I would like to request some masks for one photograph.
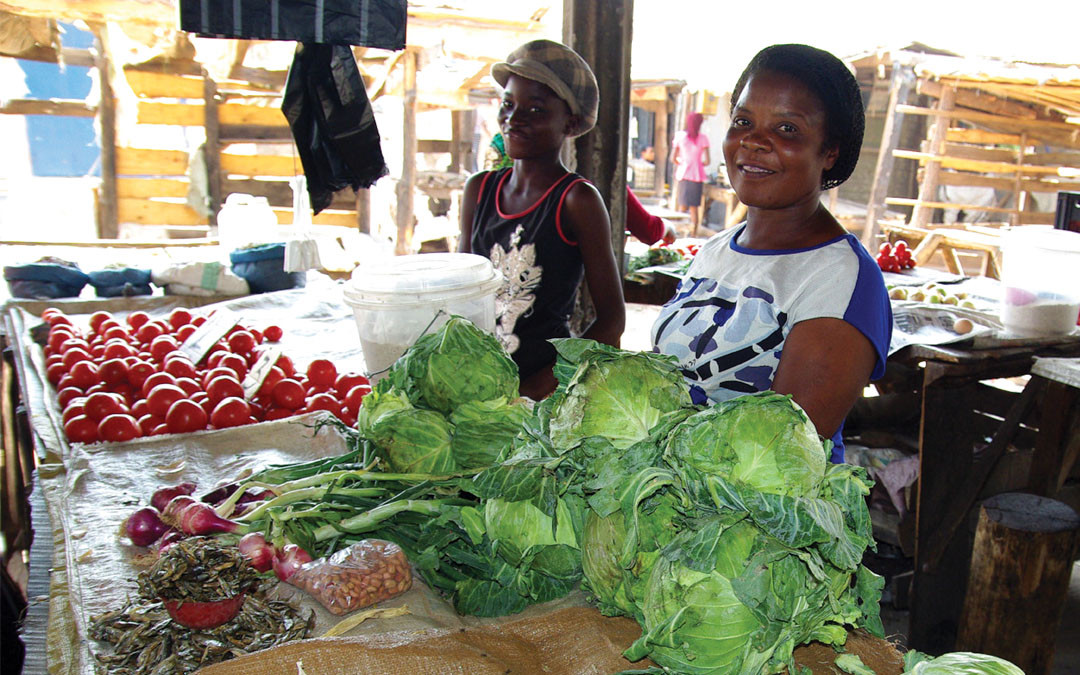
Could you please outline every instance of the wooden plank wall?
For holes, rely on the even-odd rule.
[[[208,173],[220,176],[211,195],[221,202],[234,191],[266,197],[282,225],[292,223],[292,191],[287,180],[303,173],[287,122],[280,108],[280,93],[286,73],[263,73],[258,79],[215,82],[179,67],[173,70],[126,68],[125,77],[138,98],[137,125],[206,128],[207,134],[204,156]],[[212,222],[187,204],[186,199],[190,186],[189,155],[183,151],[128,147],[117,147],[117,174],[118,222],[138,226],[174,226],[208,230]],[[356,199],[351,190],[342,190],[329,208],[314,216],[313,224],[357,227]]]
[[[918,227],[933,226],[932,215],[935,209],[955,208],[992,214],[989,220],[1012,225],[1053,224],[1055,212],[1034,210],[1031,194],[1080,190],[1080,141],[1076,125],[1044,115],[1034,106],[986,90],[989,85],[967,81],[945,82],[924,78],[917,83],[918,93],[928,96],[934,104],[929,106],[895,105],[897,114],[925,116],[935,121],[928,128],[928,139],[917,149],[892,149],[894,158],[918,161],[922,178],[918,198],[886,197],[885,204],[914,207],[910,225]],[[1006,207],[948,203],[937,200],[937,186],[987,186],[1013,195],[1012,204]]]

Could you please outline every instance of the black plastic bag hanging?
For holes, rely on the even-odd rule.
[[[350,48],[346,46],[302,43],[297,46],[284,90],[282,110],[290,126],[307,180],[307,186],[313,212],[317,214],[329,205],[336,191],[349,187],[355,190],[369,187],[389,172],[380,147],[380,138],[371,104]]]

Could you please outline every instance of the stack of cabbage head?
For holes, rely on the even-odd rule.
[[[366,437],[371,439],[391,470],[399,472],[437,474],[490,466],[516,436],[529,412],[518,396],[519,381],[516,366],[495,338],[462,317],[453,316],[438,331],[423,336],[398,361],[365,399],[358,414],[357,428]]]

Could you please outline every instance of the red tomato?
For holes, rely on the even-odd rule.
[[[240,355],[232,353],[225,353],[218,362],[217,367],[223,367],[232,369],[236,374],[238,379],[242,379],[247,374],[248,368],[246,360]]]
[[[57,387],[60,381],[67,373],[67,369],[62,362],[58,362],[47,367],[47,380],[55,387]]]
[[[197,376],[197,369],[187,357],[178,357],[167,359],[164,368],[164,372],[168,373],[177,378],[188,378],[194,380]]]
[[[92,313],[89,319],[89,325],[94,332],[98,332],[101,323],[106,320],[113,318],[110,312],[104,311],[97,311]]]
[[[191,323],[193,317],[190,311],[184,308],[177,308],[172,310],[168,316],[168,324],[175,330],[183,326]]]
[[[98,426],[98,436],[103,440],[110,442],[125,442],[140,437],[142,433],[137,420],[129,414],[112,414],[102,419]]]
[[[141,389],[145,382],[149,377],[157,372],[152,364],[146,361],[136,358],[133,362],[129,362],[128,367],[128,380],[131,385],[137,388]]]
[[[305,402],[305,394],[303,386],[295,380],[289,378],[285,378],[278,382],[271,390],[271,397],[274,404],[279,407],[291,410],[297,410],[303,406]]]
[[[287,378],[292,378],[295,373],[295,368],[291,359],[285,355],[281,355],[275,363],[277,367],[281,368]]]
[[[76,387],[75,383],[69,374],[65,373],[60,379],[56,386],[57,390],[62,390],[66,388],[72,387]]]
[[[107,416],[126,413],[128,408],[121,402],[121,397],[115,394],[106,392],[97,392],[88,396],[84,405],[85,412],[86,416],[95,421],[102,421]]]
[[[163,334],[154,338],[150,344],[150,351],[152,355],[156,360],[160,361],[164,360],[167,355],[175,351],[180,346],[172,335]]]
[[[96,331],[95,331],[100,338],[110,331],[118,328],[122,328],[120,323],[113,319],[106,319],[100,323]]]
[[[201,378],[204,390],[208,386],[211,381],[220,377],[225,377],[233,379],[239,383],[240,381],[235,371],[229,368],[221,367],[215,367],[203,374]]]
[[[338,376],[333,387],[339,394],[343,396],[349,392],[352,388],[358,385],[369,385],[370,383],[367,377],[363,375],[355,373],[345,373]]]
[[[355,415],[357,414],[364,397],[373,389],[369,384],[362,384],[354,387],[348,391],[343,401],[346,409]]]
[[[47,322],[53,317],[57,315],[62,314],[62,311],[54,307],[46,307],[41,313],[39,317]]]
[[[94,443],[98,441],[98,423],[95,421],[83,415],[78,415],[68,420],[64,425],[65,434],[69,442],[76,443]]]
[[[306,412],[311,412],[319,410],[325,410],[330,412],[340,418],[342,411],[340,402],[332,395],[325,393],[318,393],[307,399],[305,408]]]
[[[149,315],[143,311],[136,311],[131,313],[126,317],[126,321],[131,328],[136,331],[148,322],[150,319]]]
[[[281,340],[283,336],[283,331],[278,325],[269,325],[263,331],[264,339],[270,342],[277,342]]]
[[[101,381],[97,366],[91,361],[81,361],[74,364],[69,372],[69,374],[76,386],[86,389]]]
[[[276,366],[271,366],[260,387],[257,393],[263,396],[268,396],[276,384],[286,377],[285,376],[284,372]]]
[[[198,392],[202,392],[203,390],[199,383],[195,379],[187,377],[177,377],[177,386],[184,390],[189,397]]]
[[[244,399],[244,390],[241,384],[237,380],[227,377],[222,376],[214,379],[206,386],[206,392],[210,400],[215,406],[223,400],[232,397]]]
[[[243,425],[248,423],[250,416],[250,407],[244,399],[237,397],[227,397],[216,404],[210,416],[210,423],[217,428],[225,428]]]
[[[151,391],[159,385],[164,384],[176,385],[176,378],[172,375],[165,372],[155,372],[145,378],[140,388],[144,396],[148,396]]]
[[[309,380],[313,383],[322,387],[328,388],[333,386],[337,378],[337,369],[331,361],[324,359],[316,359],[309,364],[306,373]]]
[[[187,393],[182,389],[174,384],[159,384],[152,389],[148,394],[146,399],[150,413],[160,418],[164,419],[166,414],[172,405],[176,401],[187,397]]]
[[[192,324],[186,324],[177,329],[176,334],[177,339],[182,343],[186,342],[189,337],[195,332],[196,326]]]
[[[142,436],[149,436],[153,434],[153,430],[160,424],[164,422],[161,418],[149,413],[137,418],[138,425]]]
[[[160,323],[151,321],[144,324],[137,330],[136,336],[139,341],[144,344],[150,344],[156,338],[165,332],[163,327]]]
[[[92,359],[100,361],[104,359],[104,346],[101,344],[97,344],[92,346],[90,351]]]
[[[240,354],[249,354],[256,347],[256,341],[253,335],[249,331],[243,330],[239,330],[228,335],[228,344],[231,351]]]
[[[59,311],[45,320],[52,326],[61,325],[72,325],[71,320],[62,312]]]
[[[60,390],[57,395],[57,400],[61,409],[66,408],[71,401],[77,398],[84,396],[84,392],[81,388],[75,387],[67,387]]]
[[[138,419],[140,419],[144,416],[150,413],[149,407],[146,398],[140,398],[130,406],[131,414]]]
[[[126,358],[135,354],[129,344],[120,340],[111,340],[105,344],[103,352],[103,357],[107,359],[114,358]]]
[[[253,335],[256,344],[261,344],[264,340],[264,335],[257,329],[252,328],[248,331]]]
[[[125,342],[129,342],[131,338],[129,332],[120,326],[119,325],[111,327],[104,331],[102,335],[105,341],[116,339],[121,340]]]
[[[290,417],[296,414],[294,410],[280,407],[273,407],[268,409],[264,416],[264,421],[270,421]]]
[[[85,397],[77,397],[70,400],[68,404],[63,408],[62,417],[62,422],[65,424],[73,417],[86,414],[84,406],[85,402]]]
[[[166,414],[165,421],[170,433],[187,433],[206,428],[209,418],[204,409],[197,403],[190,399],[180,399],[173,403]]]
[[[62,362],[64,365],[70,369],[76,362],[88,360],[92,357],[89,352],[81,347],[73,347],[64,351]]]
[[[356,427],[356,416],[353,412],[343,408],[341,419],[341,421],[349,427]]]
[[[123,359],[117,358],[112,358],[103,361],[98,369],[98,374],[102,382],[108,385],[120,384],[128,382],[128,368],[126,363]]]

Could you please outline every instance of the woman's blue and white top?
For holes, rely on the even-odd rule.
[[[811,248],[783,250],[758,250],[741,247],[738,242],[744,225],[717,234],[701,247],[673,298],[663,307],[652,329],[653,350],[676,357],[696,403],[719,402],[745,394],[770,389],[787,335],[798,322],[819,318],[838,318],[850,323],[871,341],[877,357],[871,379],[883,376],[892,327],[892,312],[882,276],[875,261],[855,237],[847,233]],[[842,426],[834,436],[833,461],[843,461]]]

